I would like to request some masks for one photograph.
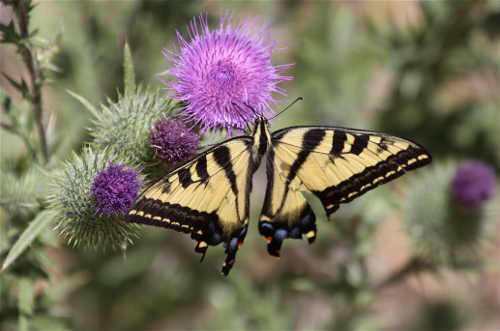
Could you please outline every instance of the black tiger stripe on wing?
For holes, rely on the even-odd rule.
[[[367,134],[361,134],[355,136],[354,142],[352,145],[350,153],[352,153],[358,155],[367,147],[369,140],[369,135]]]
[[[181,184],[183,188],[187,188],[189,185],[193,184],[193,180],[191,178],[191,174],[189,170],[190,169],[182,168],[178,170],[178,179]]]
[[[332,138],[332,143],[331,141],[332,146],[330,150],[330,154],[335,155],[339,155],[342,151],[344,147],[344,144],[347,138],[347,135],[343,132],[339,130],[335,130],[333,135]]]
[[[298,171],[302,166],[306,160],[311,151],[315,149],[322,141],[325,133],[324,130],[317,130],[313,129],[306,132],[303,139],[302,144],[302,149],[297,156],[296,160],[295,160],[290,169],[287,180],[289,181],[293,180],[296,175]]]
[[[200,179],[201,182],[205,182],[209,177],[209,175],[207,171],[207,160],[205,155],[201,155],[198,159],[196,165],[196,173]]]
[[[215,150],[213,154],[215,160],[221,167],[225,173],[227,178],[231,184],[231,188],[236,196],[238,193],[238,189],[236,183],[236,178],[231,161],[231,157],[229,148],[225,146],[221,146]]]

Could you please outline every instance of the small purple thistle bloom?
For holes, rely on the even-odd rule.
[[[171,119],[167,118],[163,118],[154,125],[150,138],[150,144],[155,150],[158,157],[167,163],[184,161],[195,153],[197,149],[199,141],[199,136],[193,132],[180,120]]]
[[[478,207],[488,200],[491,199],[495,192],[495,182],[496,178],[493,169],[489,166],[479,161],[467,161],[459,165],[456,170],[452,182],[452,194],[456,199],[465,205],[472,207]]]
[[[172,97],[185,103],[184,114],[205,129],[215,128],[236,129],[244,129],[247,123],[255,119],[258,114],[271,114],[271,104],[278,104],[271,94],[275,93],[286,95],[285,91],[277,86],[280,82],[293,79],[289,76],[282,76],[282,72],[290,67],[290,64],[286,65],[272,66],[271,57],[277,44],[269,41],[268,26],[258,25],[253,21],[247,20],[235,26],[231,22],[232,18],[229,14],[221,18],[218,28],[211,31],[208,27],[207,17],[202,15],[193,19],[189,26],[189,41],[177,32],[180,48],[177,53],[164,51],[165,58],[173,64],[170,73],[178,80],[167,82],[167,89],[172,91]]]
[[[108,168],[98,173],[94,180],[91,190],[93,196],[97,203],[96,209],[99,213],[110,214],[122,214],[127,212],[137,198],[141,183],[138,172],[133,169],[127,169],[122,165],[115,165],[110,163]]]

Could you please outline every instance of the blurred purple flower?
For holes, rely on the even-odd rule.
[[[199,142],[199,136],[193,132],[180,120],[165,118],[159,121],[154,125],[150,139],[150,144],[155,150],[158,157],[167,163],[174,162],[183,161],[195,153]]]
[[[96,175],[91,191],[97,203],[96,210],[101,213],[110,214],[121,214],[127,212],[136,199],[139,191],[141,182],[138,176],[138,172],[132,169],[127,169],[122,165],[115,165],[110,162],[109,167]]]
[[[278,103],[271,94],[275,93],[286,95],[285,91],[277,86],[283,80],[292,80],[291,76],[283,76],[282,72],[290,67],[290,64],[286,65],[273,66],[271,62],[271,54],[275,51],[276,43],[269,41],[268,25],[258,25],[250,19],[234,26],[230,15],[223,16],[217,28],[211,31],[208,27],[207,17],[202,15],[193,19],[189,26],[189,39],[187,40],[177,31],[180,48],[177,53],[164,50],[164,55],[173,65],[169,72],[178,80],[167,82],[167,89],[172,91],[172,97],[186,103],[184,113],[205,129],[216,128],[234,128],[243,129],[248,122],[254,120],[258,114],[271,114],[271,104]]]
[[[466,205],[472,207],[478,207],[488,200],[491,199],[495,192],[495,182],[496,178],[493,169],[489,166],[479,161],[467,161],[459,165],[456,170],[452,182],[452,191],[453,195],[457,200]]]

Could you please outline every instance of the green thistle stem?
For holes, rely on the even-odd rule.
[[[49,156],[47,140],[45,130],[43,123],[43,118],[42,97],[41,88],[43,84],[44,77],[39,69],[38,63],[31,50],[25,43],[18,43],[17,46],[23,60],[28,70],[31,88],[31,93],[27,99],[32,104],[37,131],[40,141],[43,163],[49,163]],[[25,40],[29,40],[29,13],[31,5],[31,0],[20,0],[14,8],[15,15],[18,17],[20,34],[21,39]]]

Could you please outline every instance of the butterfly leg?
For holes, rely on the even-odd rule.
[[[247,224],[244,227],[235,231],[224,244],[225,246],[225,252],[227,255],[221,271],[223,275],[227,276],[229,272],[233,266],[235,262],[236,254],[239,248],[243,245],[247,231]]]

